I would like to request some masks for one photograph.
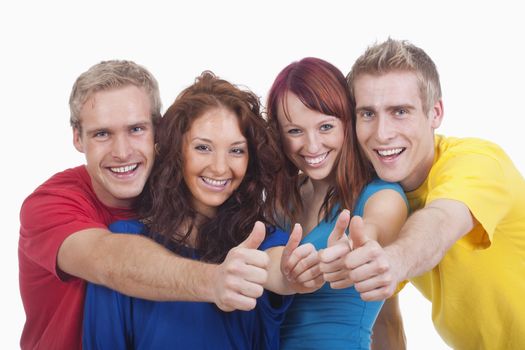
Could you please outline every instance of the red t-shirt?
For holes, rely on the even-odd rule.
[[[133,213],[128,209],[110,208],[101,203],[94,193],[89,175],[83,165],[56,174],[35,190],[24,202],[21,209],[20,218],[21,223],[19,245],[19,271],[20,291],[26,315],[26,320],[20,343],[22,349],[81,349],[81,331],[85,290],[85,282],[78,278],[70,276],[59,270],[56,263],[58,251],[64,240],[70,235],[81,230],[93,228],[107,228],[108,224],[116,220],[130,218]]]

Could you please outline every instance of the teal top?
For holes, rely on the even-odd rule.
[[[287,312],[281,330],[281,349],[370,349],[372,328],[377,316],[384,301],[365,302],[361,299],[359,294],[354,287],[343,289],[332,289],[329,284],[325,283],[322,288],[313,293],[305,294],[297,294]],[[376,179],[367,185],[359,197],[353,215],[362,216],[366,202],[376,192],[386,189],[393,189],[402,195],[408,207],[408,203],[400,185]],[[327,248],[327,240],[335,225],[338,215],[333,215],[332,220],[328,222],[323,220],[305,237],[301,243],[312,243],[317,250]],[[332,213],[336,213],[340,209],[336,207]]]

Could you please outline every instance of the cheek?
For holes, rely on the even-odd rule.
[[[364,144],[368,136],[369,132],[369,131],[365,126],[361,126],[358,124],[357,123],[356,130],[356,134],[358,143],[362,146],[364,146]]]
[[[110,148],[106,147],[102,144],[98,144],[84,143],[84,153],[86,157],[86,159],[92,162],[96,162],[100,161],[104,158],[106,153],[111,153]]]
[[[336,139],[336,143],[339,147],[343,144],[344,138],[344,131],[343,127],[339,127],[341,128],[338,128],[334,136],[335,141]]]
[[[238,163],[237,161],[234,167],[236,176],[239,180],[241,182],[246,174],[248,166],[248,161],[249,161],[248,157],[244,157],[246,158],[240,159],[239,159]]]
[[[186,184],[187,185],[188,185],[193,181],[195,181],[194,177],[196,176],[198,172],[196,168],[195,163],[197,159],[189,157],[183,157],[183,163],[182,167],[183,173],[183,177]]]
[[[300,143],[299,140],[288,138],[290,137],[283,137],[283,141],[284,151],[287,156],[291,156],[293,152],[294,153],[298,151],[300,147]]]

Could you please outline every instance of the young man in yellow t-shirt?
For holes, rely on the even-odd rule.
[[[335,285],[354,284],[364,300],[375,300],[387,298],[394,294],[399,283],[409,279],[432,303],[432,316],[435,327],[445,342],[455,349],[525,349],[525,215],[525,180],[505,153],[496,144],[473,138],[460,139],[435,135],[434,130],[440,126],[443,116],[443,107],[439,78],[435,65],[424,51],[408,42],[389,39],[371,47],[357,60],[347,78],[356,109],[356,130],[359,143],[380,177],[387,181],[398,182],[403,186],[411,205],[412,213],[395,242],[382,248],[366,236],[360,219],[353,220],[350,227],[354,251],[343,252],[339,247],[329,248],[321,253],[325,278]]]

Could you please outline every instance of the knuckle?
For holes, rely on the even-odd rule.
[[[378,246],[377,245],[373,245],[372,247],[371,245],[369,252],[370,252],[370,256],[375,259],[376,258],[378,258],[381,254],[382,249]]]
[[[387,262],[383,260],[377,262],[377,268],[378,272],[383,273],[387,272],[389,270],[389,266],[388,262]]]
[[[260,285],[256,285],[255,290],[255,298],[256,298],[260,297],[263,293],[264,292],[264,288]]]
[[[358,281],[360,280],[358,275],[355,271],[350,271],[346,274],[351,280]]]
[[[240,271],[240,269],[238,263],[234,262],[231,262],[225,266],[225,268],[227,275],[226,279],[230,280],[232,279],[232,275],[237,275]]]

